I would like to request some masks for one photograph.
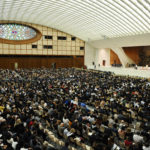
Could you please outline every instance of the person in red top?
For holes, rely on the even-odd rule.
[[[32,120],[29,122],[29,126],[30,128],[33,124],[34,126],[34,120]]]
[[[124,143],[126,147],[130,147],[132,144],[132,142],[129,138],[128,136],[127,138],[124,142]]]

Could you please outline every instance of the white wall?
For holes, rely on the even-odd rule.
[[[85,43],[85,57],[84,61],[85,61],[84,63],[87,67],[88,68],[94,69],[95,68],[93,64],[92,63],[94,62],[96,66],[96,68],[99,68],[99,63],[101,67],[102,65],[103,67],[103,60],[105,60],[105,67],[110,66],[110,49],[108,48],[104,48],[98,49],[94,48],[90,45],[87,43]],[[127,56],[122,48],[117,48],[111,47],[111,48],[118,56],[124,68],[128,64],[132,64],[134,63],[133,60],[132,60]]]
[[[110,66],[110,49],[103,49],[105,48],[96,50],[96,54],[95,61],[97,67],[99,63],[101,67],[103,65],[103,61],[104,59],[106,63],[105,66]]]
[[[99,67],[99,63],[101,67],[104,59],[106,63],[105,66],[110,66],[110,49],[96,49],[94,48],[90,45],[86,43],[85,44],[85,53],[84,64],[89,68],[94,68],[93,63],[92,65],[93,61],[95,64],[97,69]]]
[[[150,44],[150,33],[145,34],[139,35],[124,37],[112,38],[108,39],[110,38],[102,40],[89,41],[89,44],[96,48],[103,48],[118,47],[124,47],[139,46],[149,46]]]
[[[85,44],[85,54],[84,63],[88,68],[92,68],[93,67],[92,62],[95,62],[95,55],[96,49],[91,46],[92,45],[87,44],[87,41]]]

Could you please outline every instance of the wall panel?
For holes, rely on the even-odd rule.
[[[110,51],[110,65],[115,64],[113,63],[120,64],[121,64],[120,60],[117,55],[116,53],[111,50]]]
[[[136,64],[138,64],[140,60],[139,54],[140,50],[142,50],[143,47],[126,47],[124,48],[123,48],[127,56],[133,60]]]
[[[67,67],[83,67],[84,65],[84,57],[82,56],[74,56],[76,57],[70,56],[36,56],[28,55],[22,56],[17,55],[19,56],[13,55],[6,55],[2,56],[1,54],[0,59],[0,68],[7,69],[14,69],[14,63],[17,62],[19,68],[41,68],[42,66],[48,68],[50,68],[52,63],[56,63],[56,66],[57,68],[62,67],[60,68]]]

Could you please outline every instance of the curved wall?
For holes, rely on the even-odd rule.
[[[123,47],[123,49],[126,55],[131,59],[137,64],[140,62],[140,58],[139,55],[140,51],[144,48],[142,47]],[[121,64],[121,63],[117,54],[111,50],[110,57],[110,64],[114,64],[112,63],[116,62],[116,64]]]
[[[60,55],[68,56],[69,55],[84,56],[84,49],[85,45],[84,41],[76,37],[75,36],[75,40],[73,40],[74,36],[68,34],[48,27],[39,25],[21,22],[11,21],[0,21],[0,23],[18,23],[29,26],[33,28],[38,30],[42,35],[37,41],[30,41],[30,42],[25,44],[21,43],[19,43],[19,44],[14,41],[12,43],[8,44],[4,43],[5,42],[0,43],[0,54],[7,55]],[[65,40],[58,40],[58,37],[64,37],[67,39]],[[52,36],[52,39],[46,39],[45,36]],[[33,44],[37,46],[37,48],[33,48]],[[50,46],[50,48],[47,48],[47,46]]]
[[[117,54],[112,50],[110,50],[110,65],[115,64],[121,64],[120,60]]]
[[[140,59],[139,54],[143,47],[124,47],[124,49],[123,47],[124,51],[129,58],[131,58],[137,65],[140,61]]]

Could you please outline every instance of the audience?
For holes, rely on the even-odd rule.
[[[146,150],[150,149],[150,93],[150,82],[146,79],[116,76],[109,72],[81,70],[72,68],[68,69],[58,69],[54,70],[42,68],[43,69],[31,69],[5,70],[1,69],[0,72],[0,148],[10,150],[47,150],[58,149],[67,150],[71,146],[77,147],[77,149],[84,149],[83,144],[91,147],[95,150],[113,150],[118,149],[141,150]],[[52,131],[55,135],[57,137],[64,140],[65,144],[64,146],[56,146],[54,142],[51,141],[45,129]]]

